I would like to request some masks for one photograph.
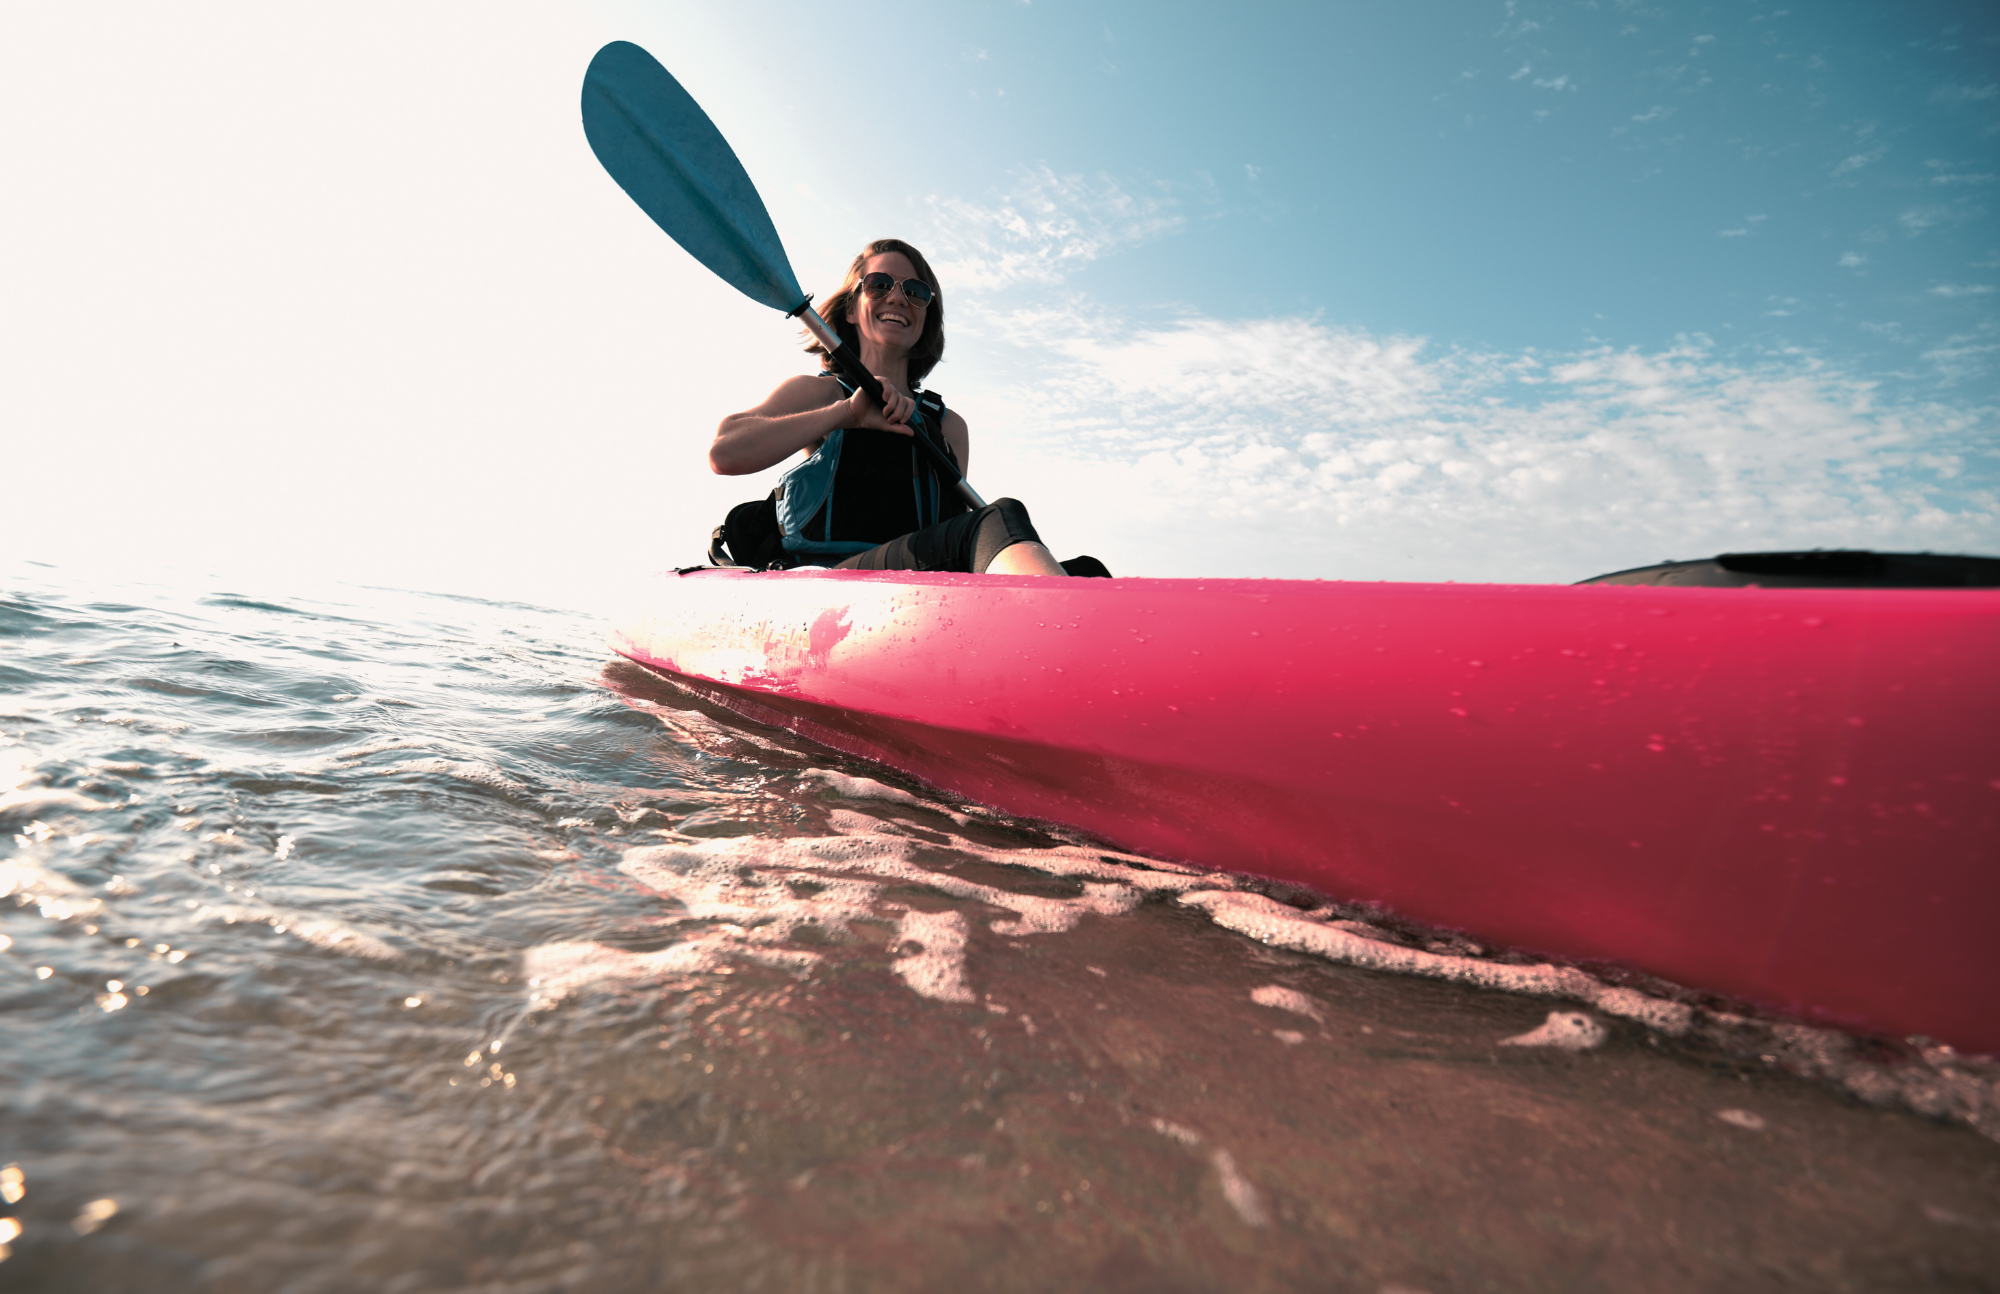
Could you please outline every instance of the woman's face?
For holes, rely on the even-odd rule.
[[[848,312],[863,340],[904,351],[914,347],[922,335],[925,319],[925,307],[919,306],[906,297],[901,286],[902,279],[917,277],[917,272],[907,257],[897,251],[870,256],[863,266],[863,274],[881,272],[891,275],[897,284],[879,296],[858,290]]]

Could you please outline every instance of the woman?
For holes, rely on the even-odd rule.
[[[970,454],[966,421],[920,384],[943,354],[943,305],[933,272],[919,250],[898,239],[873,241],[853,262],[840,289],[820,305],[821,314],[881,382],[887,404],[882,408],[831,370],[786,380],[757,407],[723,418],[709,454],[710,466],[721,475],[759,472],[802,450],[809,456],[774,493],[788,561],[875,570],[949,570],[1034,575],[1069,574],[1041,542],[1022,504],[1007,498],[973,512],[916,450],[914,436],[927,431],[964,471]],[[815,341],[807,350],[825,356],[825,348]]]

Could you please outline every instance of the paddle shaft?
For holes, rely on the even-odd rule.
[[[826,349],[830,360],[856,385],[880,406],[887,408],[884,392],[879,380],[866,369],[854,349],[845,345],[840,337],[808,304],[798,314],[806,328]],[[985,501],[965,478],[958,466],[921,430],[913,426],[911,430],[916,446],[941,476],[952,483],[962,498],[975,509],[987,506]]]

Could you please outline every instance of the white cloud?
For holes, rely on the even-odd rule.
[[[1932,101],[1958,103],[1983,101],[2000,96],[2000,83],[1976,87],[1948,82],[1938,87],[1931,95]]]
[[[1538,78],[1532,82],[1535,87],[1559,91],[1569,86],[1569,77],[1566,73],[1551,79]]]
[[[1185,218],[1169,196],[1139,197],[1110,178],[1059,177],[1046,168],[1022,174],[999,202],[928,201],[940,274],[977,304],[956,314],[948,390],[976,428],[973,478],[987,497],[1020,496],[1060,553],[1095,552],[1121,574],[1563,581],[1668,557],[1760,548],[1827,546],[1995,551],[2000,539],[2000,411],[1936,395],[1892,399],[1873,383],[1796,351],[1735,360],[1701,337],[1661,352],[1597,349],[1562,355],[1435,349],[1420,337],[1379,335],[1310,318],[1216,319],[1197,314],[1137,322],[1071,291],[1054,298],[1036,288],[1180,227]],[[1971,336],[1925,352],[1930,373],[1949,382],[1984,371],[2000,348]],[[1724,236],[1748,236],[1768,218],[1755,212]]]
[[[1865,255],[1850,251],[1845,253],[1839,258],[1838,265],[1843,268],[1857,268],[1865,264],[1869,258]]]
[[[1866,152],[1850,155],[1832,168],[1829,173],[1831,177],[1838,178],[1856,171],[1881,159],[1888,150],[1886,146],[1880,146]]]
[[[991,203],[931,198],[927,253],[944,281],[961,290],[994,290],[1022,283],[1054,283],[1100,257],[1171,231],[1184,222],[1168,199],[1133,196],[1107,177],[1058,176],[1046,166],[1017,173],[1010,191]]]
[[[1228,321],[1199,317],[1139,327],[1074,309],[1011,313],[1002,328],[1020,369],[977,394],[995,495],[1011,476],[1058,547],[1096,551],[1122,573],[1561,580],[1658,559],[1760,547],[1832,545],[1978,550],[2000,549],[2000,477],[1986,447],[2000,438],[1995,410],[1885,400],[1873,385],[1796,355],[1748,364],[1724,358],[1701,339],[1658,353],[1602,349],[1561,356],[1432,350],[1422,338],[1375,335],[1299,317]]]
[[[1995,290],[1992,286],[1983,284],[1965,285],[1940,284],[1929,289],[1930,294],[1948,298],[1955,298],[1991,295]]]
[[[1990,368],[1991,357],[2000,352],[2000,345],[1977,337],[1961,335],[1947,339],[1945,343],[1924,352],[1922,358],[1932,365],[1939,377],[1947,381],[1957,381],[1982,375]]]
[[[1910,207],[1900,213],[1896,219],[1908,237],[1919,237],[1934,229],[1954,227],[1978,221],[1987,215],[1987,207],[1964,197],[1942,203]]]
[[[1654,105],[1645,113],[1633,116],[1631,120],[1637,123],[1648,123],[1665,119],[1674,115],[1677,110],[1671,107],[1660,105]]]

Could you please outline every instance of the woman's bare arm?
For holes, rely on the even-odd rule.
[[[748,410],[726,416],[721,422],[709,453],[710,468],[720,475],[739,475],[757,472],[781,462],[790,455],[817,444],[844,422],[846,401],[836,383],[824,377],[797,376],[782,382],[762,403]]]
[[[969,475],[969,426],[955,410],[947,408],[943,426],[943,434],[958,462],[961,474]]]
[[[833,430],[844,427],[872,427],[910,435],[907,421],[915,403],[890,388],[884,388],[891,407],[878,410],[861,390],[844,397],[838,383],[828,377],[798,376],[781,383],[759,406],[723,418],[708,456],[712,471],[725,475],[751,474],[775,465],[791,455],[818,445]]]

